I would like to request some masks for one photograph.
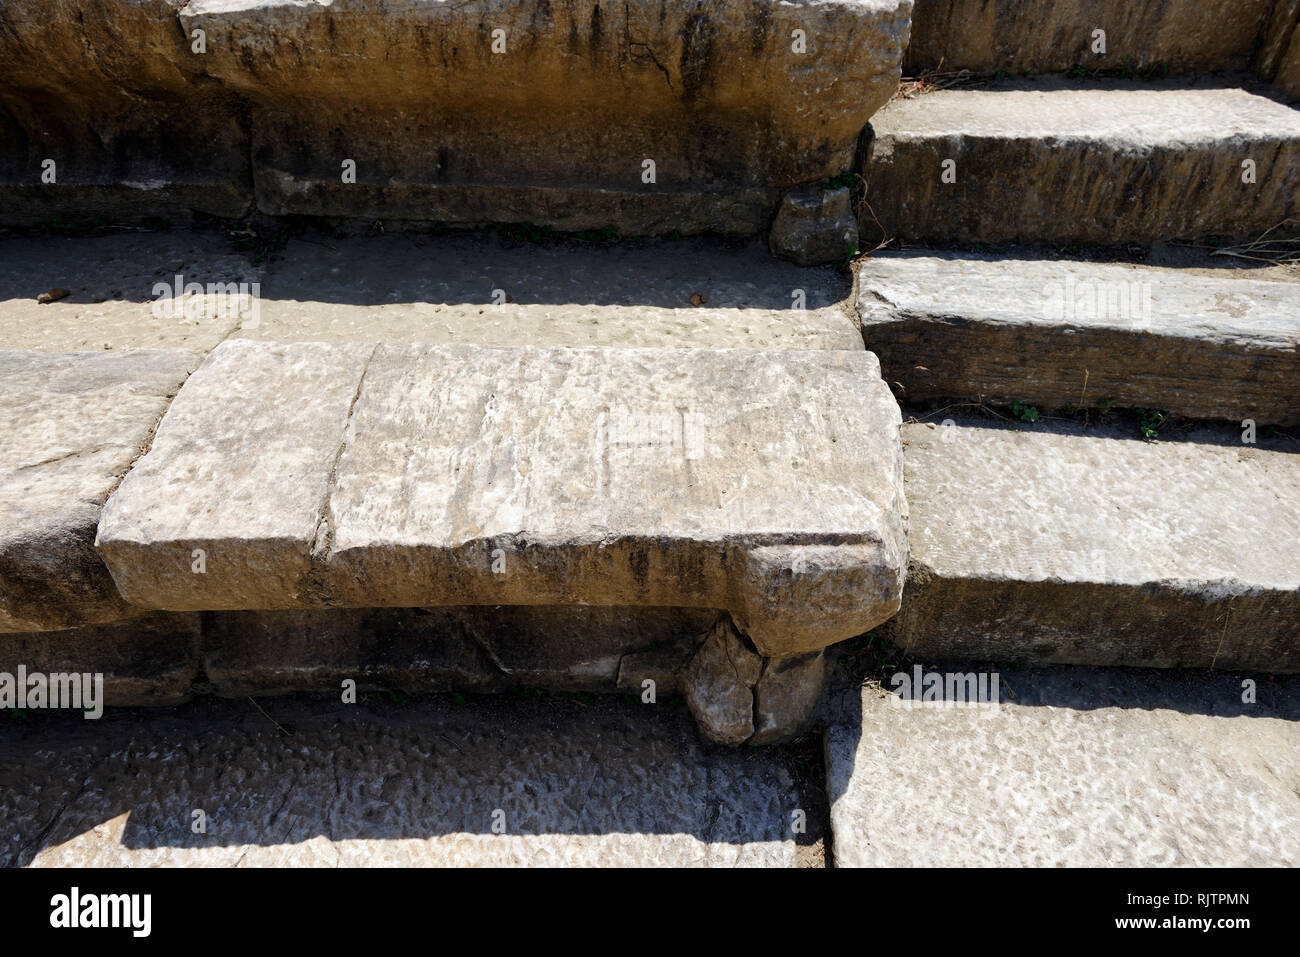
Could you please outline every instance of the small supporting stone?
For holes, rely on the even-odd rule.
[[[841,262],[858,247],[858,226],[853,213],[850,190],[846,187],[826,190],[815,184],[791,189],[784,197],[770,231],[769,246],[774,255],[791,260],[802,266],[808,266]]]
[[[705,636],[697,652],[681,676],[687,701],[702,733],[712,740],[728,746],[774,744],[796,737],[818,700],[824,679],[824,654],[820,652],[783,658],[765,658],[758,654],[744,637],[737,633],[729,620],[724,618]]]

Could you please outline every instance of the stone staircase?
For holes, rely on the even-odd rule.
[[[866,692],[849,711],[819,703],[829,663],[873,630],[915,661],[1300,672],[1300,262],[1300,6],[1290,0],[1097,4],[968,0],[687,3],[483,3],[68,1],[50,9],[20,0],[0,7],[0,197],[0,407],[17,427],[0,434],[0,669],[102,671],[110,706],[360,688],[494,692],[520,687],[682,696],[706,736],[725,745],[789,742],[817,716],[825,723],[831,821],[847,862],[884,863],[865,816],[903,821],[863,780],[914,734],[982,742],[962,722],[901,721],[871,742],[862,727],[894,713]],[[70,226],[141,224],[163,216],[173,229],[52,234]],[[1036,720],[1065,700],[1048,675]],[[1065,737],[1098,733],[1082,718]]]

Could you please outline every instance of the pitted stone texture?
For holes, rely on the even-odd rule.
[[[147,444],[171,397],[198,362],[198,357],[186,352],[145,350],[125,353],[57,353],[0,351],[0,418],[7,424],[0,434],[0,633],[70,628],[129,616],[133,612],[122,599],[92,546],[102,503]]]
[[[512,242],[491,236],[449,233],[439,236],[390,235],[336,240],[324,234],[290,242],[268,271],[257,329],[240,329],[241,337],[280,341],[464,343],[494,346],[579,346],[861,350],[861,335],[845,306],[851,284],[835,270],[808,270],[775,260],[758,241],[741,244],[701,238],[604,243],[553,240],[541,243]]]
[[[792,756],[773,749],[728,751],[701,743],[683,710],[603,696],[588,704],[571,699],[531,701],[474,697],[459,705],[440,699],[340,707],[337,697],[303,701],[263,700],[264,714],[248,701],[195,703],[178,712],[144,712],[98,721],[0,722],[0,861],[7,865],[206,866],[795,866],[810,835],[791,835],[791,812],[808,808]],[[192,810],[208,814],[207,834],[191,834]]]
[[[773,253],[803,266],[842,262],[857,249],[858,229],[852,207],[850,190],[846,187],[828,190],[815,185],[802,187],[789,191],[783,198],[770,232],[769,243]]]
[[[869,353],[682,350],[507,350],[379,346],[370,365],[349,426],[329,503],[328,592],[344,604],[633,604],[727,608],[763,654],[795,654],[853,636],[892,614],[898,599],[896,570],[905,557],[894,404]],[[505,570],[491,568],[498,551]]]
[[[1121,0],[916,0],[910,42],[904,64],[910,75],[941,68],[945,72],[966,69],[976,73],[1063,72],[1080,66],[1090,70],[1169,70],[1177,72],[1242,69],[1247,63],[1274,0],[1166,0],[1157,4]],[[1105,29],[1106,53],[1095,53],[1093,31]]]
[[[1300,670],[1300,456],[1251,448],[1004,429],[984,421],[932,428],[922,424],[904,426],[906,490],[910,505],[911,560],[903,609],[887,628],[898,647],[912,656],[1168,667],[1241,667],[1275,672]]]
[[[156,286],[164,283],[173,293],[177,274],[183,283],[219,284],[261,283],[262,270],[253,266],[246,255],[232,251],[226,238],[186,230],[70,238],[32,237],[0,241],[0,349],[27,349],[56,352],[144,349],[176,349],[206,353],[240,327],[253,324],[254,314],[240,315],[228,299],[206,298],[200,312],[197,300],[182,299],[180,313],[171,312],[172,303]],[[66,288],[71,295],[52,303],[39,303],[36,297],[53,287]]]
[[[1300,111],[1239,89],[1183,89],[1121,82],[1073,87],[1064,79],[1004,82],[985,89],[949,90],[893,101],[874,118],[874,154],[867,169],[868,203],[875,217],[859,218],[864,236],[938,241],[1120,244],[1215,236],[1248,241],[1300,212]],[[1243,182],[1245,160],[1255,161],[1255,182]],[[956,182],[943,182],[945,171],[955,172]]]
[[[1211,673],[1162,674],[1137,669],[1029,669],[1003,675],[1001,708],[959,704],[945,707],[906,705],[873,682],[862,687],[860,712],[843,714],[831,722],[825,739],[835,863],[841,866],[981,866],[1274,867],[1300,864],[1300,685],[1292,676],[1275,682],[1259,677],[1256,704],[1243,704],[1243,675]]]
[[[154,613],[105,624],[62,630],[0,635],[0,673],[17,676],[20,665],[28,673],[102,675],[103,705],[108,708],[173,705],[189,700],[199,670],[200,622],[197,614]]]
[[[763,660],[734,630],[728,621],[722,620],[707,635],[682,675],[687,703],[701,730],[708,738],[720,744],[732,746],[743,744],[755,734],[753,688],[763,671]]]
[[[611,227],[622,233],[656,235],[669,230],[757,234],[765,227],[785,188],[837,174],[848,167],[865,121],[895,90],[910,20],[911,0],[839,0],[794,4],[762,0],[664,0],[655,4],[575,5],[503,0],[470,4],[368,0],[194,0],[179,12],[184,32],[206,30],[205,72],[250,103],[257,202],[263,213],[476,222],[529,222],[576,230]],[[343,159],[356,161],[356,183],[340,182]],[[654,182],[643,182],[644,160],[654,160]],[[796,28],[806,37],[806,52],[792,48]]]
[[[1202,418],[1284,424],[1300,423],[1300,284],[1188,275],[1184,270],[1093,263],[991,258],[967,255],[872,256],[859,266],[858,303],[866,346],[880,358],[885,379],[902,387],[899,394],[908,400],[965,397],[1005,402],[1025,401],[1050,408],[1095,407],[1099,401]]]
[[[675,691],[672,672],[689,660],[694,637],[709,627],[718,613],[700,609],[524,606],[252,612],[211,612],[204,647],[203,669],[215,692],[224,696],[336,690],[349,678],[362,689],[395,689],[413,693],[434,690],[504,690],[519,686],[575,691],[641,690],[640,681],[625,688],[621,683],[629,657],[660,662],[660,671],[642,676],[657,678],[657,695]]]
[[[104,508],[96,544],[122,595],[137,606],[178,611],[295,607],[303,603],[312,550],[345,424],[372,346],[307,343],[284,345],[231,340],[214,351],[180,391],[158,429],[151,450],[133,468]]]

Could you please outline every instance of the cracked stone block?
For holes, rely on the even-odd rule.
[[[869,352],[620,349],[498,349],[474,346],[380,345],[367,363],[365,347],[238,342],[222,344],[176,397],[150,452],[123,481],[101,520],[98,545],[123,594],[140,606],[173,610],[241,610],[329,606],[566,605],[691,607],[728,610],[764,656],[797,655],[865,632],[897,611],[906,556],[898,408]],[[205,556],[206,572],[193,571],[196,549]]]
[[[0,432],[0,633],[64,629],[129,617],[137,612],[123,599],[93,546],[102,503],[147,445],[172,396],[198,362],[197,354],[177,351],[141,350],[121,353],[90,352],[58,353],[0,351],[0,416],[7,425]]]
[[[803,266],[840,263],[858,247],[858,226],[852,206],[850,188],[824,189],[816,184],[790,190],[783,198],[769,234],[769,246],[774,254]]]
[[[204,672],[218,695],[276,694],[297,691],[337,691],[342,680],[354,679],[362,689],[497,691],[523,686],[570,691],[613,691],[618,688],[629,658],[648,658],[676,668],[688,659],[693,639],[717,614],[700,609],[503,606],[485,607],[340,609],[209,613],[203,653]],[[659,690],[666,694],[675,690],[669,680]]]
[[[29,674],[102,674],[104,706],[127,707],[174,705],[189,700],[199,669],[200,619],[198,614],[153,613],[114,622],[55,631],[0,634],[0,672],[16,676],[21,666]]]
[[[743,744],[754,735],[754,701],[753,688],[763,669],[763,659],[735,631],[729,621],[722,620],[710,631],[683,672],[682,679],[688,705],[702,733],[714,742],[731,746]]]

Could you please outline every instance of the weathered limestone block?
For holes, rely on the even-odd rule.
[[[20,665],[28,673],[102,675],[103,705],[110,707],[160,706],[177,704],[189,700],[199,669],[200,615],[155,613],[113,622],[55,631],[0,634],[0,673],[17,676]]]
[[[1163,440],[1157,442],[996,428],[982,422],[930,428],[923,424],[904,426],[911,560],[903,608],[886,630],[900,649],[916,658],[1139,666],[1247,668],[1276,672],[1300,671],[1300,456],[1281,452]]]
[[[467,605],[635,605],[726,609],[765,656],[785,656],[818,649],[872,628],[897,610],[906,549],[897,406],[869,352],[750,352],[742,350],[497,349],[473,346],[380,345],[366,363],[366,347],[238,342],[222,344],[179,394],[149,453],[123,482],[100,523],[98,545],[123,595],[144,607],[185,610]],[[206,555],[206,572],[192,572],[196,548]]]
[[[803,266],[843,262],[846,256],[857,248],[858,226],[852,207],[850,190],[846,187],[828,190],[815,185],[796,188],[787,193],[783,199],[770,233],[769,244],[773,253]]]
[[[906,705],[874,681],[852,690],[861,706],[830,723],[824,742],[836,865],[851,867],[1278,867],[1300,862],[1300,679],[1259,680],[1259,700],[1244,704],[1241,673],[1163,673],[1132,669],[1032,668],[1005,675],[998,708],[972,704]]]
[[[1157,409],[1191,417],[1282,424],[1300,423],[1300,284],[1188,275],[1186,270],[1078,262],[992,258],[970,255],[875,255],[859,267],[858,306],[866,347],[880,357],[885,380],[898,385],[907,401],[949,398],[979,398],[1002,402],[1025,401],[1054,410],[1069,406],[1095,407],[1099,401]]]
[[[1158,3],[1129,0],[916,0],[910,43],[904,63],[910,75],[940,68],[946,72],[967,69],[977,73],[1060,72],[1081,66],[1089,70],[1143,70],[1160,68],[1177,72],[1241,69],[1247,65],[1274,0],[1162,0]],[[1094,30],[1105,30],[1105,53],[1095,52]]]
[[[821,695],[825,672],[823,651],[777,659],[761,657],[724,617],[704,636],[693,658],[680,674],[689,707],[704,735],[724,746],[778,744],[796,736],[802,729]]]
[[[743,744],[754,735],[754,701],[753,688],[762,673],[763,659],[734,630],[728,621],[722,620],[707,635],[684,672],[682,678],[688,705],[704,735],[720,744],[732,746]]]
[[[6,425],[0,432],[0,633],[69,628],[127,617],[134,611],[124,602],[93,546],[101,505],[147,444],[171,397],[198,362],[198,356],[188,352],[143,350],[119,353],[53,353],[0,351],[0,417]]]
[[[310,554],[347,418],[373,346],[357,344],[300,343],[284,345],[231,339],[214,350],[177,395],[146,456],[137,463],[108,502],[95,543],[126,600],[142,606],[172,610],[265,609],[299,607],[310,601],[302,594],[310,567]]]
[[[193,53],[191,37],[182,31],[176,12],[183,0],[6,0],[0,10],[0,220],[9,225],[42,225],[54,222],[135,221],[158,217],[185,221],[196,211],[227,217],[238,217],[250,208],[252,197],[248,135],[233,97],[204,74],[204,54]],[[54,161],[54,183],[43,181],[46,160]]]
[[[497,0],[461,4],[367,0],[192,0],[179,13],[184,30],[204,29],[209,41],[202,67],[214,80],[251,103],[256,194],[262,212],[428,220],[534,222],[570,229],[612,227],[622,233],[699,232],[757,233],[765,228],[785,188],[837,174],[848,167],[865,121],[894,91],[908,34],[911,0],[831,0],[815,3],[673,0],[616,4]],[[342,182],[342,163],[355,161],[355,183]],[[647,159],[654,161],[654,181],[643,180]]]
[[[392,608],[210,613],[203,654],[204,671],[217,694],[231,696],[307,691],[337,691],[345,678],[355,680],[360,688],[399,689],[410,692],[445,690],[494,691],[523,686],[565,690],[616,691],[627,659],[677,649],[655,694],[675,691],[671,672],[688,661],[694,639],[718,613],[697,609],[537,606],[500,607]]]
[[[1115,82],[1100,88],[1072,89],[1065,80],[1009,81],[986,89],[949,90],[893,101],[874,118],[874,154],[865,172],[872,217],[859,218],[863,235],[934,241],[1119,244],[1211,236],[1248,240],[1300,213],[1300,111],[1240,89],[1181,89]]]

